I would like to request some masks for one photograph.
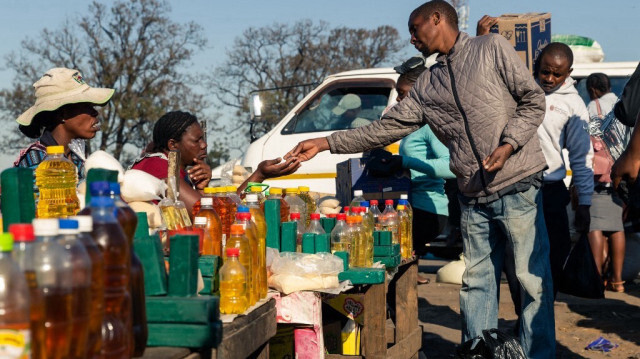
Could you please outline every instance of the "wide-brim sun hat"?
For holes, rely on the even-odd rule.
[[[31,125],[33,119],[37,114],[47,111],[54,111],[63,106],[68,104],[83,103],[89,103],[100,106],[104,105],[109,102],[114,93],[115,89],[90,87],[84,80],[81,73],[78,70],[65,68],[54,68],[49,70],[34,84],[36,101],[34,105],[18,117],[16,121],[21,125],[26,126]]]

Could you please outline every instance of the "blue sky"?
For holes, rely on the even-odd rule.
[[[193,59],[193,68],[201,71],[216,66],[222,62],[235,37],[239,36],[248,26],[259,27],[279,22],[286,23],[308,18],[327,21],[334,26],[342,26],[372,28],[385,24],[396,27],[407,42],[406,53],[411,55],[415,52],[408,43],[407,19],[410,12],[423,2],[410,0],[322,0],[318,1],[284,0],[261,1],[249,0],[218,1],[212,0],[170,0],[172,11],[171,17],[178,22],[193,21],[201,25],[208,40],[208,48]],[[640,0],[468,0],[470,9],[469,32],[475,33],[475,24],[483,14],[499,15],[505,13],[552,12],[552,34],[576,34],[594,38],[600,43],[606,54],[605,61],[636,61],[640,59],[640,42],[637,37],[640,30]],[[34,37],[44,28],[56,29],[66,20],[72,21],[86,15],[89,2],[85,0],[1,0],[2,10],[0,14],[0,88],[9,88],[13,73],[5,67],[5,55],[20,49],[20,42],[26,37]]]

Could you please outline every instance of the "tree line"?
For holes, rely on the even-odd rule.
[[[213,142],[208,151],[211,167],[229,159],[230,149],[243,150],[249,137],[248,97],[251,91],[275,88],[283,89],[268,92],[269,111],[260,125],[263,132],[275,125],[311,88],[297,85],[318,83],[329,74],[341,71],[392,64],[404,44],[395,28],[384,25],[373,29],[334,27],[323,21],[301,20],[294,23],[278,23],[260,28],[250,27],[237,37],[222,63],[206,73],[194,73],[191,68],[193,57],[204,49],[208,42],[201,26],[193,22],[179,23],[171,19],[171,8],[165,0],[120,0],[112,2],[92,2],[79,22],[63,21],[57,29],[42,29],[37,37],[23,39],[20,47],[5,58],[5,66],[16,73],[10,87],[0,90],[0,109],[9,129],[0,140],[0,147],[7,153],[15,153],[31,141],[18,131],[15,119],[35,102],[32,85],[51,67],[68,67],[80,70],[91,86],[116,88],[115,95],[107,106],[98,109],[101,113],[101,132],[87,144],[89,151],[100,149],[105,150],[124,163],[130,162],[150,140],[154,123],[165,112],[178,109],[193,112],[203,121]],[[227,110],[234,118],[225,125],[219,112],[212,113],[211,107]]]

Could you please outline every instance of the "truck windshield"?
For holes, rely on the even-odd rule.
[[[353,86],[334,88],[318,95],[303,107],[282,130],[282,134],[289,134],[342,130],[364,126],[380,118],[383,111],[388,104],[391,87],[364,87]]]

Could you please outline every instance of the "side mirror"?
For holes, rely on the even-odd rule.
[[[252,94],[250,100],[250,107],[251,115],[252,119],[258,119],[261,117],[263,104],[259,95],[259,94],[255,93],[257,94]]]

